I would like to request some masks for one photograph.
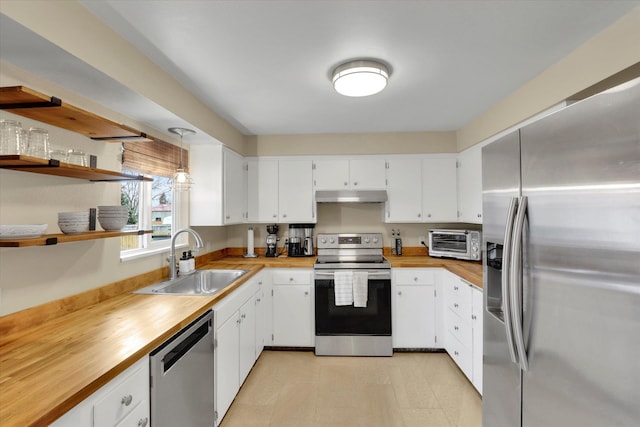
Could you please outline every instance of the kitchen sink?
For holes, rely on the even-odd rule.
[[[139,294],[176,295],[200,295],[211,296],[218,292],[234,281],[248,272],[247,270],[207,269],[205,270],[197,270],[191,274],[171,280],[160,282],[135,291],[134,293]]]

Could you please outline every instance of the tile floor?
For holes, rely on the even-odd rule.
[[[446,353],[395,353],[393,357],[316,357],[312,352],[264,351],[257,362],[222,422],[221,427],[248,427],[252,426],[303,427],[481,427],[481,397]]]

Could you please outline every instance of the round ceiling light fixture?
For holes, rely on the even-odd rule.
[[[354,60],[343,64],[337,67],[333,72],[332,80],[335,90],[342,95],[353,97],[360,97],[372,95],[381,91],[386,87],[389,76],[389,71],[386,65],[379,62],[370,60]]]

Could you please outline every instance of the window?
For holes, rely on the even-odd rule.
[[[170,240],[173,232],[181,223],[181,203],[180,192],[174,192],[172,188],[171,177],[176,168],[178,168],[179,148],[162,141],[155,140],[151,142],[128,142],[123,144],[123,172],[129,172],[133,174],[144,174],[153,178],[151,182],[141,182],[135,181],[123,182],[121,188],[121,204],[129,207],[128,229],[136,230],[140,229],[152,230],[152,233],[139,236],[121,236],[121,258],[129,258],[150,253],[167,250],[170,245]]]

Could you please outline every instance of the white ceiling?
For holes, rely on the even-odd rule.
[[[85,0],[81,3],[174,77],[211,108],[246,135],[457,130],[632,9],[639,1],[553,0],[459,1],[455,0],[393,1],[275,1],[229,1]],[[100,90],[112,86],[91,84],[107,77],[72,57],[53,68],[49,53],[58,59],[66,54],[61,49],[33,42],[38,37],[5,37],[21,29],[3,16],[0,58],[101,102],[140,121],[161,129],[178,125],[169,112],[139,109],[145,102],[122,86],[118,103],[113,90]],[[334,92],[330,83],[330,70],[344,61],[357,58],[378,58],[390,64],[392,73],[388,87],[380,94],[363,98],[346,98]]]

